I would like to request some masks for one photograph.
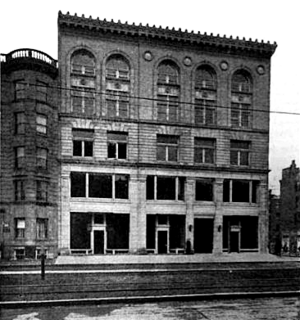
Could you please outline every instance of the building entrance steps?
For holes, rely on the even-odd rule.
[[[231,254],[205,254],[183,255],[110,255],[86,255],[82,256],[70,255],[66,255],[58,256],[55,261],[54,265],[67,265],[78,264],[76,265],[85,264],[85,265],[92,264],[144,264],[166,264],[207,263],[218,263],[251,262],[285,262],[289,261],[300,262],[300,257],[281,257],[269,254],[249,253],[237,254],[233,253]]]

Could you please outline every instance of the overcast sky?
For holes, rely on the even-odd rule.
[[[299,33],[300,28],[299,1],[295,0],[253,0],[249,1],[235,0],[152,0],[148,1],[136,0],[88,0],[84,1],[70,0],[53,1],[29,0],[13,0],[0,2],[0,53],[6,53],[21,48],[32,48],[45,52],[57,60],[57,18],[59,10],[66,13],[90,16],[97,18],[132,23],[154,25],[204,33],[204,32],[249,39],[275,42],[279,45],[272,58],[271,85],[271,117],[270,140],[270,187],[278,195],[282,169],[289,166],[292,160],[296,160],[296,164],[300,167],[300,85],[299,76],[300,72],[299,57],[300,48]],[[279,114],[278,111],[295,114]]]

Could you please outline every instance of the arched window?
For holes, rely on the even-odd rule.
[[[179,70],[177,66],[174,62],[170,61],[163,61],[158,67],[157,90],[157,96],[158,100],[157,105],[157,119],[161,121],[178,121],[178,117],[179,95],[180,90],[179,81]]]
[[[243,127],[247,128],[251,127],[252,109],[252,81],[251,77],[249,73],[243,70],[238,70],[240,71],[235,72],[232,77],[231,92],[231,125],[235,127]]]
[[[128,61],[121,55],[113,55],[107,60],[105,68],[106,80],[106,101],[107,115],[111,117],[122,117],[124,118],[128,117],[129,111],[129,105],[130,83],[130,69]]]
[[[71,85],[72,89],[71,94],[71,101],[72,111],[76,113],[83,113],[87,115],[90,115],[94,113],[95,103],[95,59],[93,55],[88,51],[84,49],[76,50],[71,57]]]
[[[196,70],[195,79],[195,123],[198,124],[210,125],[216,123],[216,107],[217,91],[217,87],[216,74],[213,68],[209,66],[201,66]]]

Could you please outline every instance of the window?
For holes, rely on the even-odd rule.
[[[44,148],[37,148],[37,157],[36,159],[37,167],[40,168],[46,169],[47,167],[48,150]]]
[[[92,157],[93,155],[93,144],[94,130],[92,129],[84,129],[74,128],[72,129],[73,141],[73,156],[86,157]]]
[[[195,83],[195,123],[198,124],[210,125],[216,123],[216,107],[217,87],[216,74],[214,70],[209,66],[203,66],[198,68],[196,72]]]
[[[25,249],[23,246],[22,248],[18,248],[14,249],[14,253],[15,259],[19,260],[23,260],[25,257]]]
[[[36,117],[36,129],[38,133],[43,134],[47,134],[47,116],[40,114],[39,113]]]
[[[113,174],[91,173],[83,173],[71,172],[71,197],[80,197],[99,198],[122,199],[128,199],[129,193],[129,175],[123,174],[119,174],[111,175]],[[86,192],[86,187],[88,192]]]
[[[37,81],[36,86],[37,96],[37,100],[39,100],[45,102],[47,101],[47,95],[48,87],[47,83],[41,81]]]
[[[16,147],[15,150],[15,168],[24,168],[25,166],[25,147]]]
[[[19,80],[15,82],[15,98],[16,100],[23,99],[25,98],[26,82],[25,84],[24,80]]]
[[[89,51],[82,49],[83,50],[78,50],[74,52],[71,58],[71,72],[72,74],[89,76],[95,76],[95,61],[94,57]]]
[[[177,161],[178,159],[178,136],[168,135],[157,135],[157,160],[162,161],[169,161],[167,162],[173,161]]]
[[[196,201],[214,201],[214,194],[213,196],[214,190],[214,180],[212,179],[197,179],[196,182],[196,190],[195,195]]]
[[[247,141],[231,140],[230,143],[230,164],[232,165],[245,166],[249,166],[250,145],[250,142]]]
[[[107,132],[108,147],[107,148],[108,158],[111,159],[127,159],[127,146],[128,134],[123,132]]]
[[[14,181],[15,197],[15,201],[25,200],[25,182],[21,180],[16,180],[18,181]]]
[[[18,239],[24,239],[25,237],[25,218],[15,218],[15,238]]]
[[[252,203],[257,203],[259,182],[258,181],[244,180],[231,180],[225,179],[223,183],[223,201],[226,202],[231,202]]]
[[[231,99],[231,125],[235,127],[242,127],[247,128],[251,127],[252,91],[252,83],[250,75],[244,71],[239,71],[234,74],[232,78]]]
[[[48,182],[44,181],[42,181],[38,180],[37,182],[36,180],[36,200],[39,201],[47,201],[48,195]]]
[[[146,183],[146,200],[179,200],[184,201],[185,187],[185,177],[179,177],[157,176],[147,176]]]
[[[85,192],[86,186],[86,175],[85,173],[77,172],[71,172],[71,197],[85,197],[86,195],[86,190]]]
[[[178,121],[178,117],[179,95],[180,86],[179,85],[179,70],[177,66],[174,62],[170,61],[164,61],[159,65],[158,70],[157,93],[157,119],[160,121]]]
[[[194,162],[196,163],[211,164],[215,163],[215,139],[207,138],[195,138],[194,141]]]
[[[83,113],[87,115],[91,115],[94,113],[95,101],[95,93],[90,90],[86,90],[79,89],[75,90],[72,90],[71,95],[72,93],[71,103],[73,111],[73,112],[78,113]]]
[[[47,239],[48,237],[48,219],[41,218],[37,218],[36,221],[36,235],[37,239]]]
[[[25,113],[23,112],[17,112],[19,113],[15,113],[15,134],[24,134],[25,132]]]
[[[113,55],[107,60],[106,67],[106,101],[107,115],[110,117],[120,117],[124,118],[128,117],[129,109],[130,78],[130,70],[128,61],[124,57],[120,55]]]

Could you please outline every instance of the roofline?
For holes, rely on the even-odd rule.
[[[231,49],[252,51],[266,55],[271,57],[277,48],[277,44],[275,41],[272,45],[269,41],[267,42],[249,39],[249,40],[230,37],[223,36],[204,33],[200,33],[188,32],[187,30],[183,31],[181,29],[175,30],[173,27],[172,29],[146,25],[138,24],[140,25],[125,23],[111,21],[97,19],[93,19],[91,16],[87,18],[83,15],[80,17],[76,15],[64,14],[59,10],[58,17],[58,26],[61,27],[66,26],[76,28],[76,27],[85,28],[89,30],[107,32],[149,38],[157,38],[165,40],[177,41],[188,43],[194,45],[203,45]]]

